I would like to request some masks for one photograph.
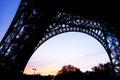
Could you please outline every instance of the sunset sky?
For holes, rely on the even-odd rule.
[[[25,74],[34,74],[34,72],[33,68],[35,68],[36,69],[35,73],[38,74],[40,73],[41,74],[45,75],[50,74],[54,74],[59,70],[63,67],[62,66],[70,64],[78,68],[80,68],[81,71],[91,70],[92,67],[96,66],[100,63],[105,63],[109,61],[108,55],[107,54],[105,50],[101,44],[94,38],[86,34],[78,32],[69,32],[61,34],[60,34],[51,38],[41,45],[33,54],[29,60],[24,71]],[[1,41],[9,26],[13,19],[17,9],[20,2],[20,0],[1,0],[0,3],[0,12],[1,10],[0,17],[0,41]]]
[[[33,74],[34,71],[31,69],[35,68],[36,70],[35,72],[38,74],[45,74],[43,75],[50,74],[56,74],[54,73],[61,69],[63,65],[67,65],[70,64],[78,68],[80,68],[81,71],[86,72],[84,71],[88,70],[90,71],[92,67],[96,66],[100,63],[105,63],[109,61],[108,56],[104,48],[103,47],[97,40],[90,36],[86,34],[78,32],[69,32],[61,34],[60,34],[54,37],[53,37],[44,43],[37,49],[28,62],[27,67],[26,65],[25,72],[23,73],[28,73]]]

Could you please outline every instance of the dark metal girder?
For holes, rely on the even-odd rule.
[[[119,62],[120,60],[120,55],[117,56],[119,57],[114,56],[112,59],[111,56],[117,47],[116,48],[116,44],[111,46],[115,48],[113,49],[108,46],[109,44],[110,46],[111,42],[106,40],[108,36],[114,36],[119,40],[117,41],[119,44],[120,40],[120,36],[119,38],[120,32],[119,34],[120,29],[119,25],[120,26],[119,22],[120,18],[119,16],[93,16],[94,15],[88,16],[83,16],[85,15],[81,14],[85,12],[83,11],[88,9],[83,9],[84,6],[79,5],[82,4],[77,1],[72,1],[64,0],[66,1],[56,0],[40,0],[42,1],[36,0],[22,0],[19,7],[17,12],[7,32],[2,40],[0,44],[0,51],[2,55],[4,54],[4,57],[0,55],[0,57],[2,57],[0,65],[2,64],[6,64],[4,66],[5,69],[8,69],[4,71],[10,72],[17,73],[21,72],[22,69],[22,72],[27,62],[37,47],[38,47],[44,42],[50,38],[58,34],[65,32],[75,31],[82,32],[86,33],[92,36],[98,40],[104,47],[108,53],[109,56],[114,65],[114,66],[118,67],[120,65],[116,66],[118,64],[113,61],[115,61]],[[90,14],[89,12],[95,12],[93,7],[93,10],[88,12],[88,14]],[[109,33],[115,34],[113,35],[109,35]],[[120,54],[120,53],[116,53],[115,55],[119,54]],[[5,54],[9,55],[7,57]],[[14,45],[15,44],[14,48],[12,45]],[[37,36],[39,33],[39,37]],[[9,54],[6,53],[7,51]],[[41,41],[40,43],[38,42]],[[120,43],[119,46],[120,48]],[[1,70],[1,65],[0,68]]]

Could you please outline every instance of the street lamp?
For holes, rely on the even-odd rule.
[[[34,68],[33,67],[34,72],[34,76],[35,74],[36,69]]]

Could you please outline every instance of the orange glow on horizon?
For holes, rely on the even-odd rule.
[[[34,73],[34,71],[32,67],[30,67],[30,64],[28,68],[25,68],[25,70],[24,70],[24,74],[29,74],[29,75],[39,74],[44,76],[46,76],[46,75],[56,75],[58,71],[62,69],[62,66],[64,66],[64,65],[59,65],[59,66],[43,66],[43,67],[37,67],[35,68],[36,70],[35,73]],[[92,65],[90,69],[90,66],[87,66],[87,64],[83,66],[77,65],[75,66],[76,67],[80,69],[80,71],[84,72],[88,70],[88,71],[91,71]],[[74,66],[74,65],[72,64]],[[66,64],[67,65],[67,64]],[[90,64],[89,64],[90,65]]]
[[[45,75],[43,76],[48,75],[56,75],[57,73],[61,68],[53,66],[51,67],[47,66],[49,67],[42,67],[34,68],[37,70],[34,72],[33,68],[29,67],[30,68],[25,68],[23,75],[24,74],[30,74],[31,75],[36,74]]]

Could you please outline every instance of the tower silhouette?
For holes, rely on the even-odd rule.
[[[22,74],[25,67],[29,59],[35,50],[44,42],[52,37],[61,33],[74,31],[81,32],[88,34],[98,40],[103,46],[108,54],[113,69],[113,73],[114,75],[116,71],[117,73],[120,66],[120,31],[120,26],[119,22],[120,18],[117,16],[84,16],[83,13],[84,12],[81,8],[81,4],[83,4],[76,1],[72,1],[64,0],[66,1],[56,0],[48,0],[50,1],[44,0],[40,0],[42,1],[36,0],[21,0],[21,2],[14,18],[8,30],[5,35],[0,44],[0,75],[10,75],[11,79],[16,77]]]

